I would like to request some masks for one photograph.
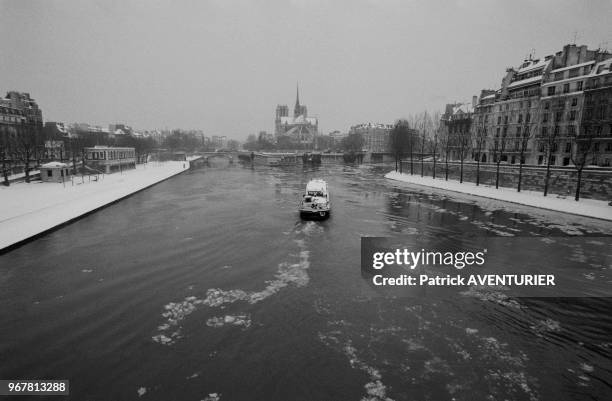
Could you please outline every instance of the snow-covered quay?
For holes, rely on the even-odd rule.
[[[8,248],[128,196],[185,171],[190,167],[188,162],[169,161],[162,163],[151,163],[144,165],[137,165],[136,169],[100,176],[98,180],[86,177],[75,176],[73,181],[63,183],[53,183],[36,181],[29,184],[23,183],[14,184],[8,187],[0,187],[0,252]]]
[[[515,188],[500,187],[499,189],[486,185],[477,186],[471,182],[460,183],[454,179],[446,181],[442,178],[434,179],[430,176],[411,175],[393,171],[385,175],[385,178],[398,181],[412,185],[422,186],[494,199],[518,204],[578,215],[612,221],[612,206],[609,206],[607,201],[588,199],[582,199],[576,203],[573,197],[561,198],[554,194],[544,197],[542,192],[528,191],[517,192]]]

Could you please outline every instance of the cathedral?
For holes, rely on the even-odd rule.
[[[301,144],[308,144],[313,143],[318,131],[318,120],[314,117],[308,117],[307,109],[306,105],[301,105],[299,99],[299,88],[296,88],[296,101],[292,117],[289,116],[289,110],[287,105],[278,105],[276,109],[275,128],[275,136],[277,139],[281,136],[289,136],[295,141]]]

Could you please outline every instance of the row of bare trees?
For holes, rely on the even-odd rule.
[[[41,126],[33,124],[17,124],[13,125],[0,125],[0,154],[2,174],[2,182],[4,186],[9,186],[9,177],[16,165],[23,166],[26,182],[30,182],[30,172],[32,164],[38,164],[44,157],[44,142],[41,142]]]
[[[84,148],[100,145],[127,147],[134,147],[137,159],[140,162],[147,159],[151,150],[157,146],[156,142],[151,138],[138,138],[127,135],[121,137],[111,138],[107,136],[102,138],[96,136],[73,132],[68,136],[56,137],[45,132],[41,126],[33,124],[0,124],[0,165],[2,177],[2,184],[6,186],[10,185],[10,176],[15,172],[23,171],[25,182],[31,182],[31,171],[46,161],[55,160],[72,163],[73,174],[77,175],[77,167],[80,162],[84,165]],[[59,144],[58,148],[46,147],[52,143]]]
[[[559,123],[567,117],[565,99],[558,95],[545,102],[540,102],[526,112],[514,110],[509,112],[509,118],[519,123],[513,126],[514,132],[508,132],[506,123],[501,127],[495,128],[495,132],[487,132],[492,127],[480,114],[473,121],[471,129],[460,130],[452,133],[440,126],[440,113],[431,113],[425,112],[397,121],[390,133],[390,148],[395,157],[396,171],[402,172],[402,158],[409,157],[410,175],[414,175],[414,160],[417,155],[421,165],[421,176],[424,176],[424,163],[426,157],[431,157],[433,164],[432,178],[436,179],[436,165],[439,159],[445,163],[445,180],[448,180],[449,160],[453,152],[460,165],[459,180],[462,184],[464,178],[464,162],[471,154],[476,166],[475,182],[477,186],[481,183],[481,163],[487,162],[485,155],[489,154],[495,167],[495,187],[499,189],[501,164],[513,156],[518,164],[517,191],[522,191],[524,168],[527,154],[535,151],[530,146],[536,146],[543,155],[542,162],[545,166],[543,195],[547,196],[550,188],[551,170],[555,163],[554,158],[561,140],[572,144],[567,151],[572,165],[577,173],[575,193],[575,200],[579,201],[583,171],[593,157],[594,145],[597,136],[594,128],[587,126],[583,127],[580,136],[567,132],[562,135]],[[574,120],[578,117],[573,115]]]

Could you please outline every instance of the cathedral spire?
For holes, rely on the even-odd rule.
[[[299,85],[300,84],[296,83],[296,99],[295,108],[294,110],[296,115],[296,117],[299,112],[300,108],[299,97]]]

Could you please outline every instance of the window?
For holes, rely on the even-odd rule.
[[[525,121],[528,123],[530,122],[530,113],[528,113],[527,112]]]
[[[578,91],[582,91],[583,89],[583,81],[578,81],[576,85],[576,90]]]
[[[565,151],[565,153],[570,153],[571,151],[572,143],[570,142],[566,142]]]
[[[501,116],[498,116],[497,124],[500,125],[501,123]]]
[[[523,115],[521,114],[519,114],[518,119],[518,123],[522,123],[523,117]]]
[[[567,130],[568,135],[570,135],[572,136],[576,134],[576,127],[573,125],[568,125]]]
[[[548,123],[548,113],[544,113],[543,115],[542,122],[546,123],[547,121]]]
[[[555,91],[556,87],[554,86],[550,86],[552,87],[548,87],[548,93],[547,91],[548,96],[551,96],[555,94]]]
[[[555,114],[555,121],[557,122],[562,121],[563,113],[562,111],[557,111]]]
[[[595,152],[599,151],[600,144],[601,143],[598,142],[594,143],[594,144],[593,148]]]
[[[508,115],[504,116],[504,124],[508,124],[508,116],[506,116]]]
[[[544,159],[543,155],[540,155],[538,158],[538,165],[544,164],[543,163],[543,157]]]
[[[556,165],[556,155],[555,157],[554,155],[550,157],[550,165]]]
[[[570,158],[568,157],[564,157],[563,160],[563,166],[568,166],[570,162]]]
[[[550,104],[551,103],[548,102],[544,103],[544,108],[545,110],[549,110],[550,106]]]
[[[541,130],[541,134],[542,136],[546,136],[547,134],[547,127],[542,127]]]
[[[558,72],[554,74],[554,79],[555,81],[562,80],[564,75],[564,74],[563,70],[562,72]]]
[[[568,93],[569,91],[569,83],[567,83],[563,85],[563,93]]]
[[[576,112],[575,110],[571,110],[570,113],[569,119],[572,121],[574,121],[576,117]]]
[[[559,126],[555,126],[554,129],[554,135],[559,135],[560,130]]]
[[[579,74],[579,68],[574,68],[569,71],[569,78],[577,77]]]
[[[573,98],[571,104],[572,108],[573,107],[577,106],[577,100],[578,100],[577,98]]]
[[[48,169],[50,170],[47,170],[47,177],[52,177],[53,173],[52,175],[52,170]]]

